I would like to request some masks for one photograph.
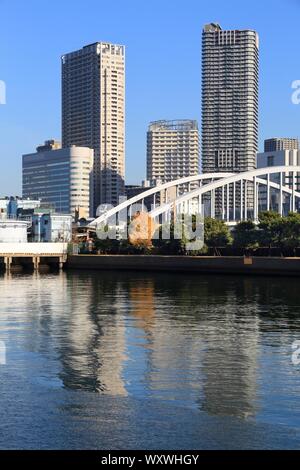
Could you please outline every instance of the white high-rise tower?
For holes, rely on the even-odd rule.
[[[62,147],[69,147],[73,145],[91,147],[94,151],[93,188],[93,210],[94,214],[99,204],[119,204],[119,196],[124,195],[125,153],[125,46],[101,42],[96,42],[81,49],[62,56]]]

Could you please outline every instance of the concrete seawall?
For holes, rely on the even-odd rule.
[[[184,272],[197,273],[216,273],[239,274],[272,275],[280,276],[281,275],[300,276],[300,258],[296,258],[254,257],[250,258],[240,257],[211,257],[169,256],[147,255],[72,255],[68,257],[66,269],[121,270],[150,271]]]

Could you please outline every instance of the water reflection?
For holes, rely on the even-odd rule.
[[[1,317],[0,339],[6,341],[12,348],[21,352],[38,354],[45,359],[46,368],[35,372],[35,380],[53,383],[68,390],[87,391],[102,395],[159,400],[193,408],[212,415],[223,415],[254,419],[268,413],[287,395],[282,412],[289,416],[293,413],[291,401],[299,391],[299,370],[293,367],[289,357],[290,345],[300,334],[300,306],[297,279],[250,278],[126,273],[98,273],[62,273],[55,275],[4,275],[0,280],[1,297],[0,312]],[[270,381],[276,382],[278,391],[270,390]],[[267,402],[270,394],[274,397],[275,403]]]
[[[125,323],[122,311],[124,293],[120,285],[114,285],[112,280],[108,283],[99,283],[97,277],[88,277],[83,280],[71,275],[68,279],[68,290],[73,293],[68,320],[65,319],[65,329],[63,341],[60,345],[60,357],[62,368],[60,376],[65,386],[74,389],[78,388],[98,392],[104,394],[109,394],[121,396],[126,396],[127,392],[122,375],[124,362],[126,358],[125,347]]]
[[[130,311],[131,315],[135,317],[139,321],[135,322],[137,327],[143,329],[145,333],[151,334],[153,328],[155,324],[155,302],[154,279],[146,279],[142,280],[133,281],[129,283],[129,291]]]

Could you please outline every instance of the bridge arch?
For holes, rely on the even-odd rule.
[[[233,173],[208,173],[206,174],[200,174],[182,178],[156,186],[145,191],[140,194],[121,202],[119,205],[109,209],[105,212],[97,217],[90,223],[90,227],[94,227],[98,224],[106,223],[111,218],[120,212],[128,209],[130,214],[130,208],[136,204],[140,203],[144,205],[143,201],[147,198],[153,197],[153,208],[155,209],[157,201],[157,196],[161,196],[163,191],[166,199],[169,190],[173,188],[176,190],[176,198],[179,197],[178,192],[183,185],[188,185],[197,184],[201,187],[211,181],[233,175]]]
[[[219,173],[201,174],[172,181],[147,190],[98,216],[89,226],[94,226],[105,223],[112,217],[125,210],[130,211],[134,204],[141,203],[143,208],[145,199],[152,196],[153,204],[150,213],[151,217],[158,217],[162,215],[167,219],[171,213],[191,211],[191,202],[198,201],[198,212],[205,210],[205,204],[210,206],[210,215],[214,217],[218,216],[228,224],[251,218],[256,222],[260,210],[277,210],[282,216],[286,210],[296,211],[300,205],[300,166],[278,166],[257,169],[241,173]],[[197,188],[180,194],[179,187],[185,184],[191,187],[194,183]],[[175,188],[175,197],[167,199],[168,192],[171,188]],[[160,200],[157,206],[157,195],[160,195]],[[162,198],[164,191],[166,196]]]

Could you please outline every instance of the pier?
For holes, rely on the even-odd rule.
[[[16,269],[21,269],[24,267],[30,268],[37,271],[41,266],[54,266],[60,269],[62,269],[67,260],[67,251],[68,243],[0,243],[0,267],[7,272]]]

